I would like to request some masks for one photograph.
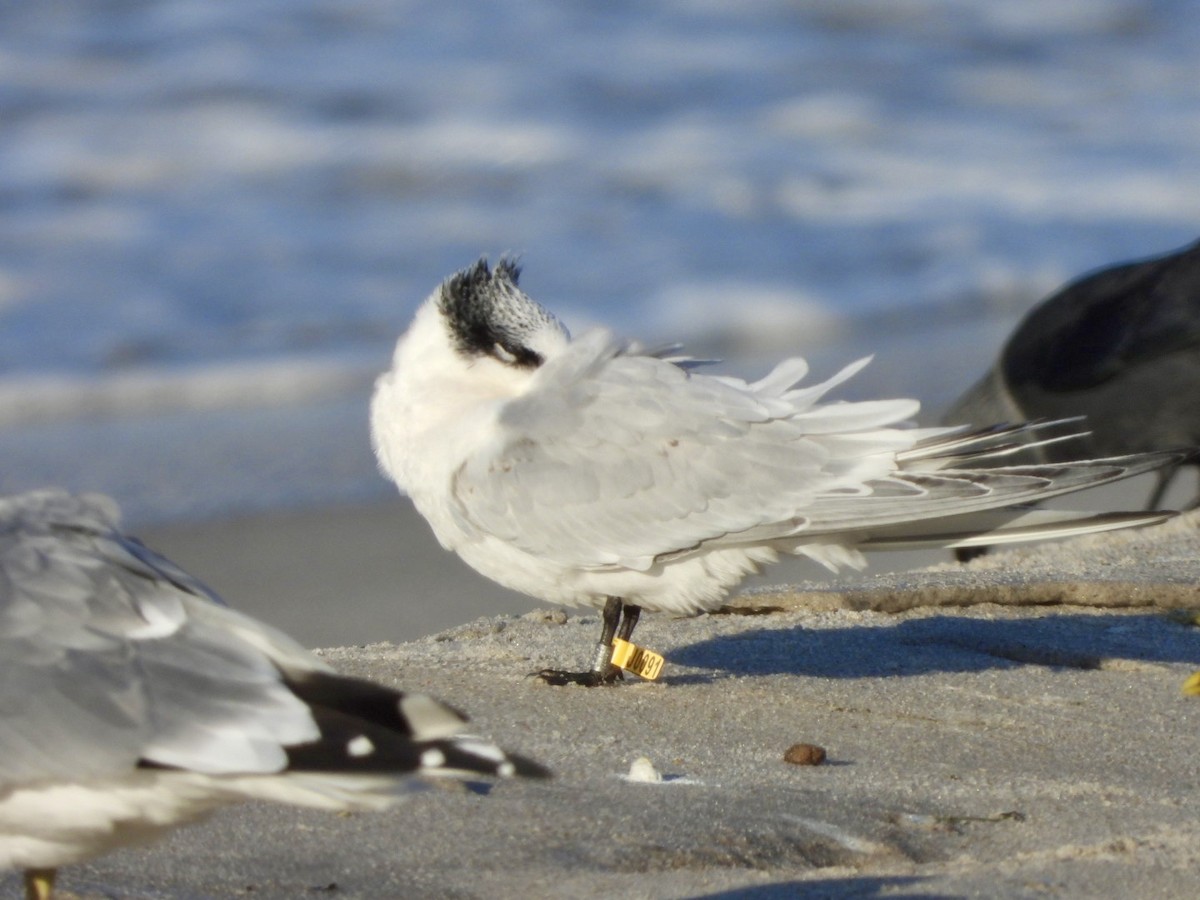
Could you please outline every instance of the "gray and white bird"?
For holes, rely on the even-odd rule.
[[[825,402],[824,396],[867,364],[861,359],[822,383],[798,387],[808,370],[802,358],[786,359],[758,382],[700,373],[697,362],[649,351],[597,329],[573,341],[562,323],[518,289],[519,267],[504,259],[492,271],[484,260],[444,281],[422,306],[396,347],[392,369],[377,380],[371,411],[373,445],[382,469],[412,500],[444,546],[498,583],[548,602],[602,608],[603,628],[594,663],[587,672],[546,670],[538,674],[551,683],[600,684],[619,677],[611,661],[613,635],[628,640],[642,609],[685,616],[717,608],[737,583],[783,554],[802,554],[831,569],[865,566],[862,550],[920,546],[949,547],[1040,539],[1160,522],[1170,513],[1091,514],[1011,508],[1173,463],[1180,454],[1161,453],[1042,466],[975,468],[973,462],[1005,456],[1032,426],[920,429],[901,426],[919,410],[917,401]]]
[[[335,810],[386,807],[418,785],[415,776],[541,775],[544,769],[479,739],[462,736],[464,716],[435,700],[340,675],[281,632],[226,607],[199,581],[117,529],[117,506],[106,497],[42,491],[0,498],[0,868],[24,869],[27,898],[49,898],[56,868],[91,858],[123,845],[146,841],[225,805],[254,798]]]

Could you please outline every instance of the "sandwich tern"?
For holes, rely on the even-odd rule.
[[[1171,464],[1180,454],[1163,453],[1044,466],[974,468],[974,462],[1004,457],[1034,425],[1001,426],[987,429],[899,427],[919,410],[914,399],[822,403],[823,396],[859,371],[869,360],[855,362],[824,382],[798,387],[808,370],[803,359],[786,359],[757,382],[700,373],[697,361],[645,349],[597,329],[573,341],[562,323],[518,288],[519,268],[506,258],[492,270],[484,259],[447,279],[427,299],[396,346],[392,368],[378,379],[371,405],[372,442],[381,468],[411,499],[443,545],[490,579],[547,602],[602,608],[602,634],[591,669],[582,672],[548,669],[537,674],[550,683],[596,685],[621,677],[612,657],[615,636],[628,642],[642,609],[685,616],[715,609],[734,586],[784,553],[806,556],[831,569],[865,566],[862,550],[918,546],[952,547],[1056,537],[1161,521],[1170,513],[1089,514],[1009,508]]]
[[[29,900],[50,898],[56,868],[91,858],[119,846],[145,841],[227,804],[254,798],[329,809],[381,808],[416,786],[414,776],[541,775],[543,768],[462,734],[464,716],[431,698],[339,675],[286,635],[226,607],[200,582],[118,529],[116,504],[104,496],[41,491],[0,498],[0,868],[22,869]]]

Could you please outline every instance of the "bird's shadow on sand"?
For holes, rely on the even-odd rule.
[[[1030,665],[1075,669],[1097,669],[1117,660],[1200,665],[1200,629],[1179,624],[1162,615],[1061,614],[1022,619],[986,620],[948,614],[900,621],[893,626],[865,626],[830,629],[766,628],[705,640],[676,649],[668,654],[669,663],[739,675],[792,675],[832,678],[864,678],[952,672],[973,672]],[[707,675],[682,673],[669,680],[683,682],[707,680]]]
[[[854,876],[856,877],[784,882],[754,886],[746,886],[710,894],[696,895],[688,900],[803,900],[807,898],[829,900],[863,900],[885,896],[900,900],[956,900],[952,895],[924,890],[920,883],[922,879],[910,876]]]

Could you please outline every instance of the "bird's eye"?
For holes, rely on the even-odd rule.
[[[529,348],[519,344],[505,345],[499,342],[493,342],[490,355],[506,365],[522,369],[534,369],[540,366],[544,360],[540,354]]]

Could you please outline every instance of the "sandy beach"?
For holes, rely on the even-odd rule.
[[[404,501],[378,508],[297,514],[285,530],[279,517],[207,527],[207,540],[169,548],[170,531],[154,533],[153,542],[240,600],[257,594],[256,614],[284,623],[286,607],[310,589],[322,595],[328,622],[356,619],[363,596],[386,598],[393,624],[370,623],[378,639],[321,652],[336,668],[440,696],[471,713],[475,730],[549,765],[557,775],[550,782],[436,787],[383,814],[340,817],[263,805],[232,808],[155,846],[126,850],[62,873],[63,888],[88,898],[505,897],[1194,897],[1200,860],[1199,783],[1195,767],[1200,700],[1180,695],[1180,684],[1200,663],[1200,631],[1171,610],[1200,607],[1200,520],[1191,515],[1154,528],[1019,549],[974,562],[754,591],[740,596],[726,613],[685,620],[645,616],[636,640],[668,658],[662,681],[591,690],[540,686],[527,672],[586,659],[599,627],[594,612],[564,614],[497,592],[403,522]],[[410,598],[416,629],[435,613],[451,625],[405,642],[396,637],[406,614],[398,594]],[[782,761],[796,742],[820,745],[829,759],[815,768]],[[642,755],[663,775],[659,783],[629,782],[624,776]],[[443,561],[455,580],[422,582]],[[279,561],[291,553],[308,560],[294,571]],[[484,619],[466,614],[484,602],[495,605]]]
[[[1200,702],[1179,687],[1200,665],[1200,588],[1199,517],[1133,533],[1008,551],[962,566],[946,550],[875,554],[867,571],[831,573],[795,558],[746,581],[724,612],[684,620],[646,613],[635,640],[666,657],[662,680],[595,690],[544,687],[527,676],[543,666],[585,666],[600,630],[596,610],[550,607],[492,584],[445,550],[377,466],[368,419],[374,386],[425,297],[479,258],[520,260],[523,288],[581,339],[595,328],[718,363],[705,371],[759,381],[785,357],[804,357],[812,387],[871,357],[829,400],[920,399],[916,425],[931,426],[992,366],[1029,310],[1087,272],[1170,253],[1196,241],[1200,210],[1200,3],[826,0],[819,2],[516,3],[130,2],[55,1],[0,6],[0,461],[4,494],[50,487],[109,494],[124,508],[126,529],[211,586],[232,605],[287,632],[343,670],[446,699],[471,714],[476,731],[553,769],[550,782],[436,787],[383,814],[336,816],[260,804],[228,809],[151,847],[131,848],[61,872],[61,896],[99,900],[362,898],[989,898],[1200,897]],[[1170,278],[1135,298],[1149,313],[1120,335],[1105,314],[1051,352],[1063,394],[1108,395],[1117,366],[1147,372],[1142,407],[1164,391],[1186,399],[1181,361],[1195,346],[1191,317],[1168,304]],[[1059,509],[1142,510],[1152,477],[1056,499]],[[1180,508],[1198,495],[1193,466],[1163,505]],[[826,748],[822,766],[783,761],[796,743]],[[0,899],[20,895],[20,876],[0,870]],[[624,778],[642,756],[662,780]]]

